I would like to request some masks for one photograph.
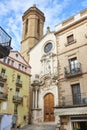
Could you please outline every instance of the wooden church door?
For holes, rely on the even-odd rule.
[[[53,94],[49,93],[50,94],[46,94],[44,97],[44,121],[47,122],[54,121],[55,120],[54,113],[54,98]]]

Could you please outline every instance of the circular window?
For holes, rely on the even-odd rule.
[[[52,43],[47,43],[44,48],[44,52],[47,53],[52,49]]]

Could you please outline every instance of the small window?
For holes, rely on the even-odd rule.
[[[17,114],[18,112],[18,104],[14,104],[14,114]],[[14,127],[13,126],[13,128],[14,128]]]
[[[27,67],[25,67],[25,72],[27,69]]]
[[[12,59],[11,63],[12,67],[14,65],[14,61]]]
[[[19,64],[18,67],[18,69],[21,69],[21,64]]]
[[[16,82],[19,83],[21,82],[21,79],[20,81],[21,77],[20,75],[17,75],[17,79]]]
[[[73,33],[71,36],[70,34],[67,38],[67,42],[70,43],[74,41],[74,38]]]
[[[22,70],[24,70],[24,66],[22,64]]]
[[[0,83],[0,93],[3,93],[3,89],[4,85],[3,83]]]
[[[4,78],[6,70],[4,69],[1,70],[1,74]]]
[[[16,54],[16,57],[18,57],[18,54]]]
[[[10,61],[12,60],[8,59],[7,62],[7,64],[10,64]]]
[[[17,89],[15,93],[15,96],[19,96],[19,90]]]
[[[21,76],[20,78],[20,75],[17,75],[17,80],[20,80]]]
[[[3,60],[4,63],[6,63],[6,59],[8,58],[4,57]]]

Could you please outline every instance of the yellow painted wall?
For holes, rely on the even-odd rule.
[[[29,101],[30,97],[29,99],[30,94],[29,96],[30,81],[30,76],[14,69],[15,68],[11,68],[5,65],[0,63],[0,73],[1,73],[2,68],[6,70],[6,73],[5,73],[7,77],[7,80],[4,86],[5,89],[4,90],[6,89],[8,94],[8,98],[7,101],[1,101],[0,106],[0,113],[5,113],[14,115],[14,104],[16,103],[13,103],[13,96],[15,95],[16,87],[16,81],[17,75],[20,75],[21,76],[22,86],[20,89],[19,96],[22,97],[23,97],[23,102],[22,104],[18,104],[18,116],[17,114],[18,118],[17,122],[18,126],[20,124],[22,124],[22,126],[27,124],[28,123],[29,115]],[[7,108],[6,110],[2,110],[1,107],[3,103],[3,102],[7,102]],[[25,121],[24,119],[24,115],[25,116],[27,117]]]

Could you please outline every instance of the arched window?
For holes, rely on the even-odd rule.
[[[39,35],[40,27],[40,19],[38,19],[37,24],[37,32]]]
[[[25,30],[25,35],[28,31],[28,18],[26,21]]]

